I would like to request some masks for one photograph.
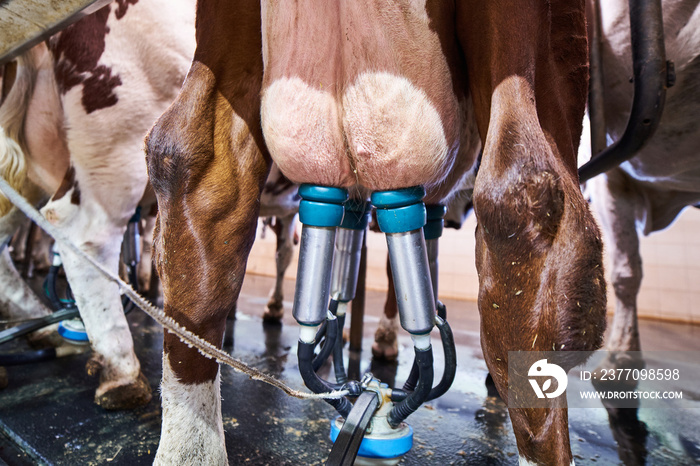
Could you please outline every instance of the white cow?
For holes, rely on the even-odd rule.
[[[0,109],[0,173],[37,204],[51,197],[42,210],[47,219],[66,233],[75,243],[109,269],[117,273],[121,240],[127,223],[140,201],[146,202],[147,171],[143,153],[143,138],[155,120],[174,99],[185,77],[194,52],[194,0],[143,0],[113,3],[74,24],[19,58],[16,78]],[[65,270],[87,330],[94,356],[88,366],[90,373],[100,371],[100,382],[95,395],[95,402],[108,409],[128,408],[149,402],[152,390],[141,372],[117,287],[67,250],[61,252]],[[0,307],[13,318],[44,315],[49,312],[18,277],[5,246],[0,263]],[[6,245],[23,217],[0,196],[0,244]]]
[[[629,161],[589,182],[588,186],[606,238],[607,249],[612,259],[612,282],[617,300],[615,313],[606,347],[612,351],[640,351],[636,300],[642,278],[642,262],[639,249],[638,231],[646,235],[667,228],[685,207],[700,204],[700,121],[697,116],[700,111],[700,8],[697,1],[683,0],[663,0],[663,6],[665,43],[667,58],[675,63],[677,78],[675,86],[668,89],[662,119],[656,133],[644,148]],[[619,139],[624,131],[629,114],[633,97],[632,68],[628,0],[615,0],[602,2],[601,22],[602,26],[605,117],[608,135],[614,140]],[[639,365],[641,361],[622,358],[607,363],[619,365]]]

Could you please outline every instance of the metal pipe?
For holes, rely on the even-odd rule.
[[[426,248],[433,292],[435,304],[438,300],[438,275],[439,271],[438,256],[438,252],[439,238],[435,238],[433,239],[426,239]]]
[[[411,334],[428,334],[434,326],[435,301],[423,234],[421,229],[400,233],[387,233],[386,235],[392,271],[396,292],[398,308],[402,327]]]
[[[51,314],[38,318],[33,319],[24,323],[0,332],[0,344],[13,340],[19,337],[66,319],[71,319],[79,316],[78,308],[74,307],[63,309],[61,309]]]
[[[342,302],[349,302],[355,297],[361,256],[361,251],[364,234],[364,230],[350,229],[340,227],[337,231],[335,242],[335,252],[333,263],[331,285],[331,298]]]
[[[332,268],[334,243],[337,228],[329,227],[319,227],[304,225],[302,228],[295,293],[293,308],[293,316],[301,325],[318,325],[326,319],[326,315],[330,291],[330,272]]]
[[[590,123],[591,145],[591,157],[593,157],[606,148],[607,144],[604,108],[604,92],[601,41],[602,30],[600,12],[600,1],[594,0],[588,4],[589,43],[589,73],[590,77],[589,84],[588,111]]]
[[[629,7],[634,80],[634,97],[628,125],[622,137],[615,143],[606,149],[579,169],[579,178],[582,183],[617,166],[633,157],[645,144],[654,133],[662,115],[667,87],[672,83],[672,72],[668,71],[665,50],[661,4],[661,0],[629,0]]]

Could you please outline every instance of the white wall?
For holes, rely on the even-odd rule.
[[[639,316],[700,324],[700,210],[688,207],[672,226],[666,230],[641,239],[641,247],[645,274],[638,302]],[[440,274],[439,295],[445,297],[476,301],[478,294],[478,281],[475,267],[474,242],[475,219],[472,214],[460,231],[446,229],[440,244],[439,258]],[[368,254],[367,287],[372,289],[386,290],[386,242],[382,234],[370,232],[368,238]],[[258,228],[258,236],[248,263],[248,273],[275,276],[275,237],[273,231],[267,230],[265,239],[261,238],[261,227]],[[295,248],[295,259],[285,274],[287,278],[294,279],[296,275],[298,248]],[[614,310],[614,296],[609,285],[609,311]]]

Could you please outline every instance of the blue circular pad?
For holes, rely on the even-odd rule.
[[[89,341],[87,334],[81,321],[77,320],[65,320],[60,322],[58,328],[58,332],[61,336],[67,340],[75,342],[83,343]]]
[[[371,433],[364,436],[357,455],[367,458],[398,458],[410,451],[413,445],[413,431],[412,427],[408,426],[408,430],[404,435],[394,438],[373,438]],[[337,420],[339,417],[335,420],[331,421],[331,427],[330,438],[334,443],[340,432]]]

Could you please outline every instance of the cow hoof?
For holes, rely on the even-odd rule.
[[[263,322],[267,324],[280,324],[282,320],[284,312],[283,309],[283,304],[275,302],[271,300],[267,305],[267,310],[263,314]]]
[[[8,379],[8,375],[7,371],[5,367],[0,367],[0,389],[3,389],[7,387],[9,382]]]
[[[108,388],[99,387],[95,399],[95,403],[105,409],[110,410],[128,410],[137,408],[145,405],[152,399],[152,391],[149,383],[145,376],[140,372],[138,378],[134,381],[124,384],[106,383]]]
[[[375,359],[390,361],[395,361],[398,357],[398,345],[396,337],[396,333],[390,330],[380,329],[375,332],[375,341],[372,347],[372,352]]]
[[[93,377],[97,375],[102,371],[103,365],[99,357],[93,354],[87,362],[85,367],[86,371],[89,376]]]

